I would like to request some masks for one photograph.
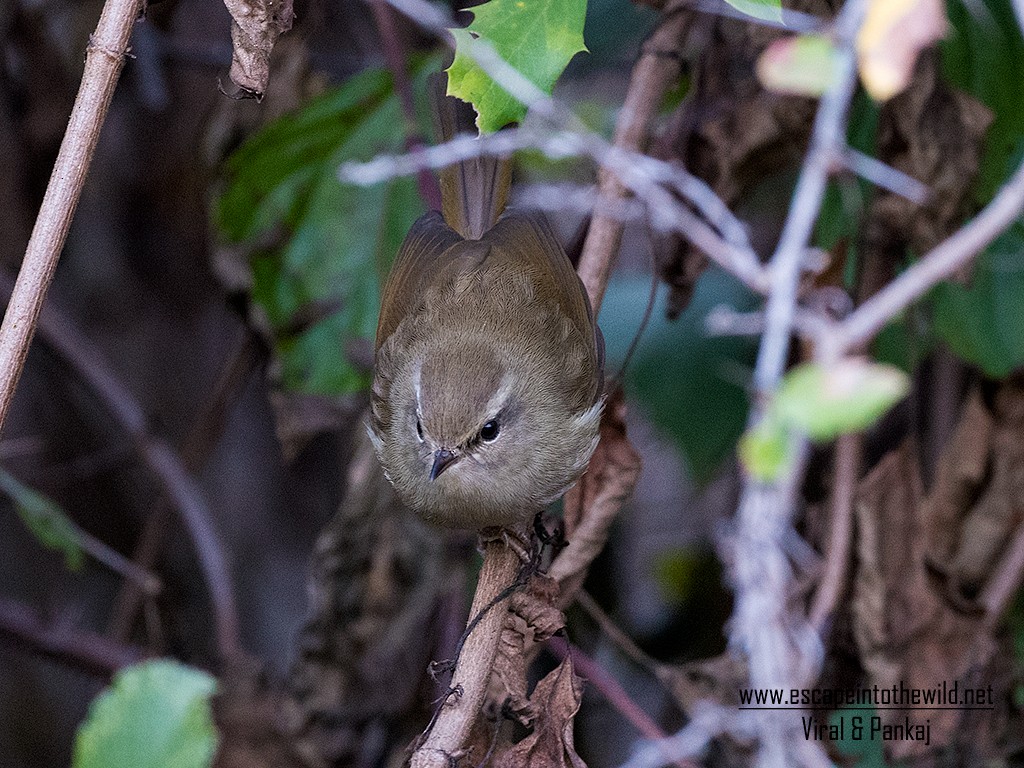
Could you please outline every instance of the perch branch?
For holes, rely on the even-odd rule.
[[[413,752],[409,768],[448,768],[459,756],[484,701],[506,614],[508,597],[495,603],[515,580],[522,563],[516,551],[498,538],[486,541],[480,574],[470,613],[470,621],[476,621],[476,625],[466,638],[459,654],[450,685],[451,694],[445,699],[437,716],[423,743]]]
[[[13,600],[0,597],[0,634],[21,643],[45,655],[106,677],[121,668],[141,660],[143,655],[140,649],[94,634],[47,623],[31,608]]]
[[[139,12],[140,0],[106,0],[96,28],[89,42],[82,80],[57,157],[0,330],[0,430],[5,422],[36,326],[46,292],[51,281],[70,226],[125,57],[133,23]]]
[[[216,627],[217,645],[223,662],[232,658],[240,651],[238,613],[234,595],[234,588],[222,542],[214,527],[211,514],[201,490],[167,441],[149,432],[144,412],[135,398],[108,367],[99,351],[51,306],[45,306],[38,317],[39,331],[45,342],[62,356],[93,390],[130,438],[135,449],[156,477],[180,516],[195,548],[210,595]],[[9,282],[3,288],[9,290]]]

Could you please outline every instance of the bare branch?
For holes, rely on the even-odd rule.
[[[117,642],[92,633],[80,631],[45,622],[36,612],[27,606],[12,600],[0,597],[0,635],[20,642],[45,655],[103,676],[108,676],[120,669],[141,660],[144,656],[140,649]]]
[[[99,351],[51,306],[47,305],[38,317],[39,330],[44,341],[64,358],[93,390],[130,438],[137,452],[156,477],[180,516],[196,550],[212,602],[218,648],[223,661],[235,657],[240,650],[238,613],[234,593],[234,587],[223,546],[201,489],[184,467],[180,459],[166,440],[149,432],[144,411],[131,393],[108,367]]]
[[[825,361],[857,349],[868,342],[890,321],[941,281],[950,277],[969,263],[1024,211],[1024,162],[993,199],[973,220],[930,251],[884,288],[866,301],[844,320],[818,337],[819,355]]]
[[[844,165],[851,171],[876,185],[901,196],[917,204],[922,204],[927,201],[930,191],[928,186],[897,169],[875,158],[848,147],[841,155]]]
[[[679,49],[689,16],[672,10],[671,6],[656,30],[647,42],[632,72],[627,95],[616,124],[613,142],[620,149],[644,151],[650,137],[650,125],[667,91],[680,75],[679,59],[663,56],[659,52]],[[586,287],[596,314],[599,309],[614,261],[619,251],[623,230],[622,221],[599,214],[591,219],[578,267],[580,277]],[[600,199],[607,204],[627,197],[628,190],[615,174],[603,167],[599,173]]]
[[[785,545],[792,532],[791,521],[807,454],[806,440],[794,436],[789,454],[796,458],[784,476],[769,485],[747,477],[739,508],[736,533],[729,559],[736,597],[729,643],[747,656],[751,686],[764,689],[786,689],[811,683],[823,657],[820,639],[801,617],[791,615],[788,607],[793,576]],[[852,42],[866,10],[866,0],[847,0],[836,22],[837,54],[835,83],[820,101],[808,150],[783,231],[769,266],[771,281],[765,313],[765,325],[754,374],[756,398],[750,422],[756,423],[764,417],[764,407],[779,383],[784,370],[796,317],[799,285],[809,241],[819,213],[835,155],[845,144],[845,119],[856,84],[856,62]],[[759,745],[757,764],[766,768],[829,764],[819,746],[804,739],[798,719],[788,712],[759,711],[752,713]]]
[[[97,27],[90,40],[81,84],[55,164],[0,331],[0,430],[5,422],[44,300],[66,238],[124,60],[132,27],[140,8],[141,0],[106,0]]]

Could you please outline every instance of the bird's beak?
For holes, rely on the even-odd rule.
[[[434,452],[434,459],[432,467],[428,478],[432,481],[442,474],[458,457],[454,452],[448,449],[439,449]]]

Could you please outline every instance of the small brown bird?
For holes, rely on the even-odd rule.
[[[405,238],[384,288],[377,332],[370,433],[385,473],[405,503],[429,520],[452,527],[476,528],[513,525],[533,516],[570,488],[584,471],[598,441],[603,379],[603,342],[582,284],[543,215],[504,210],[510,183],[509,161],[483,157],[466,161],[441,172],[443,216],[433,211],[420,218]],[[467,105],[442,94],[437,117],[443,139],[453,137],[457,123],[465,125]]]

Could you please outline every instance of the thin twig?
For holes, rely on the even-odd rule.
[[[824,634],[826,624],[836,609],[845,588],[851,554],[853,535],[853,505],[863,440],[861,433],[843,435],[836,443],[833,461],[833,486],[829,504],[829,516],[830,526],[828,542],[825,553],[825,568],[814,594],[808,616],[810,623],[820,635]]]
[[[74,630],[45,622],[36,611],[21,603],[0,597],[0,636],[11,638],[45,655],[105,677],[124,667],[141,660],[144,655],[140,649],[120,643],[92,633]]]
[[[61,146],[26,251],[0,330],[0,430],[5,422],[44,300],[66,238],[124,60],[133,24],[138,15],[141,0],[106,0],[97,27],[89,42],[82,80]]]
[[[659,725],[636,703],[612,675],[581,649],[559,637],[550,639],[546,645],[547,650],[555,656],[559,662],[564,661],[567,656],[571,657],[574,666],[584,680],[593,685],[594,689],[608,702],[610,706],[628,722],[645,738],[657,744],[667,737]],[[687,760],[671,757],[666,754],[664,758],[666,764],[673,764],[681,768],[696,768],[695,764]]]
[[[258,359],[250,331],[243,328],[232,352],[225,361],[209,398],[198,411],[180,448],[180,456],[187,471],[196,473],[211,453],[223,431],[230,408],[239,395]],[[147,514],[133,553],[133,561],[147,570],[152,570],[170,533],[174,512],[166,497],[161,496]],[[107,630],[111,637],[124,641],[129,638],[139,608],[145,596],[134,584],[125,582],[115,600]]]
[[[385,61],[392,74],[405,121],[406,149],[415,153],[426,145],[419,131],[413,92],[406,67],[407,57],[402,49],[401,39],[394,22],[393,10],[385,0],[368,0],[381,42]],[[432,210],[441,210],[441,197],[439,184],[435,176],[423,167],[417,174],[419,194],[425,205]]]
[[[1024,580],[1024,524],[1019,524],[1005,551],[1001,556],[978,599],[985,612],[984,624],[989,632],[996,628],[1017,595]]]
[[[661,664],[647,654],[619,627],[586,590],[580,590],[576,595],[576,602],[598,625],[601,630],[613,643],[620,651],[636,664],[656,677]]]
[[[848,147],[841,154],[842,162],[849,170],[876,185],[918,204],[925,204],[930,194],[929,187],[905,173],[875,158]]]
[[[930,251],[884,288],[866,301],[844,320],[825,332],[818,338],[819,356],[827,361],[859,348],[870,340],[890,321],[941,281],[948,278],[968,264],[1024,211],[1024,162],[993,199],[973,220]]]
[[[93,390],[114,418],[129,436],[137,452],[156,477],[181,518],[195,548],[210,595],[215,621],[217,646],[223,662],[234,658],[240,650],[238,613],[232,580],[222,542],[213,524],[213,519],[201,489],[182,464],[181,460],[166,440],[149,432],[144,411],[131,393],[108,367],[101,353],[48,303],[38,317],[39,332],[45,343],[59,353]],[[9,290],[9,283],[3,279],[3,290]]]

